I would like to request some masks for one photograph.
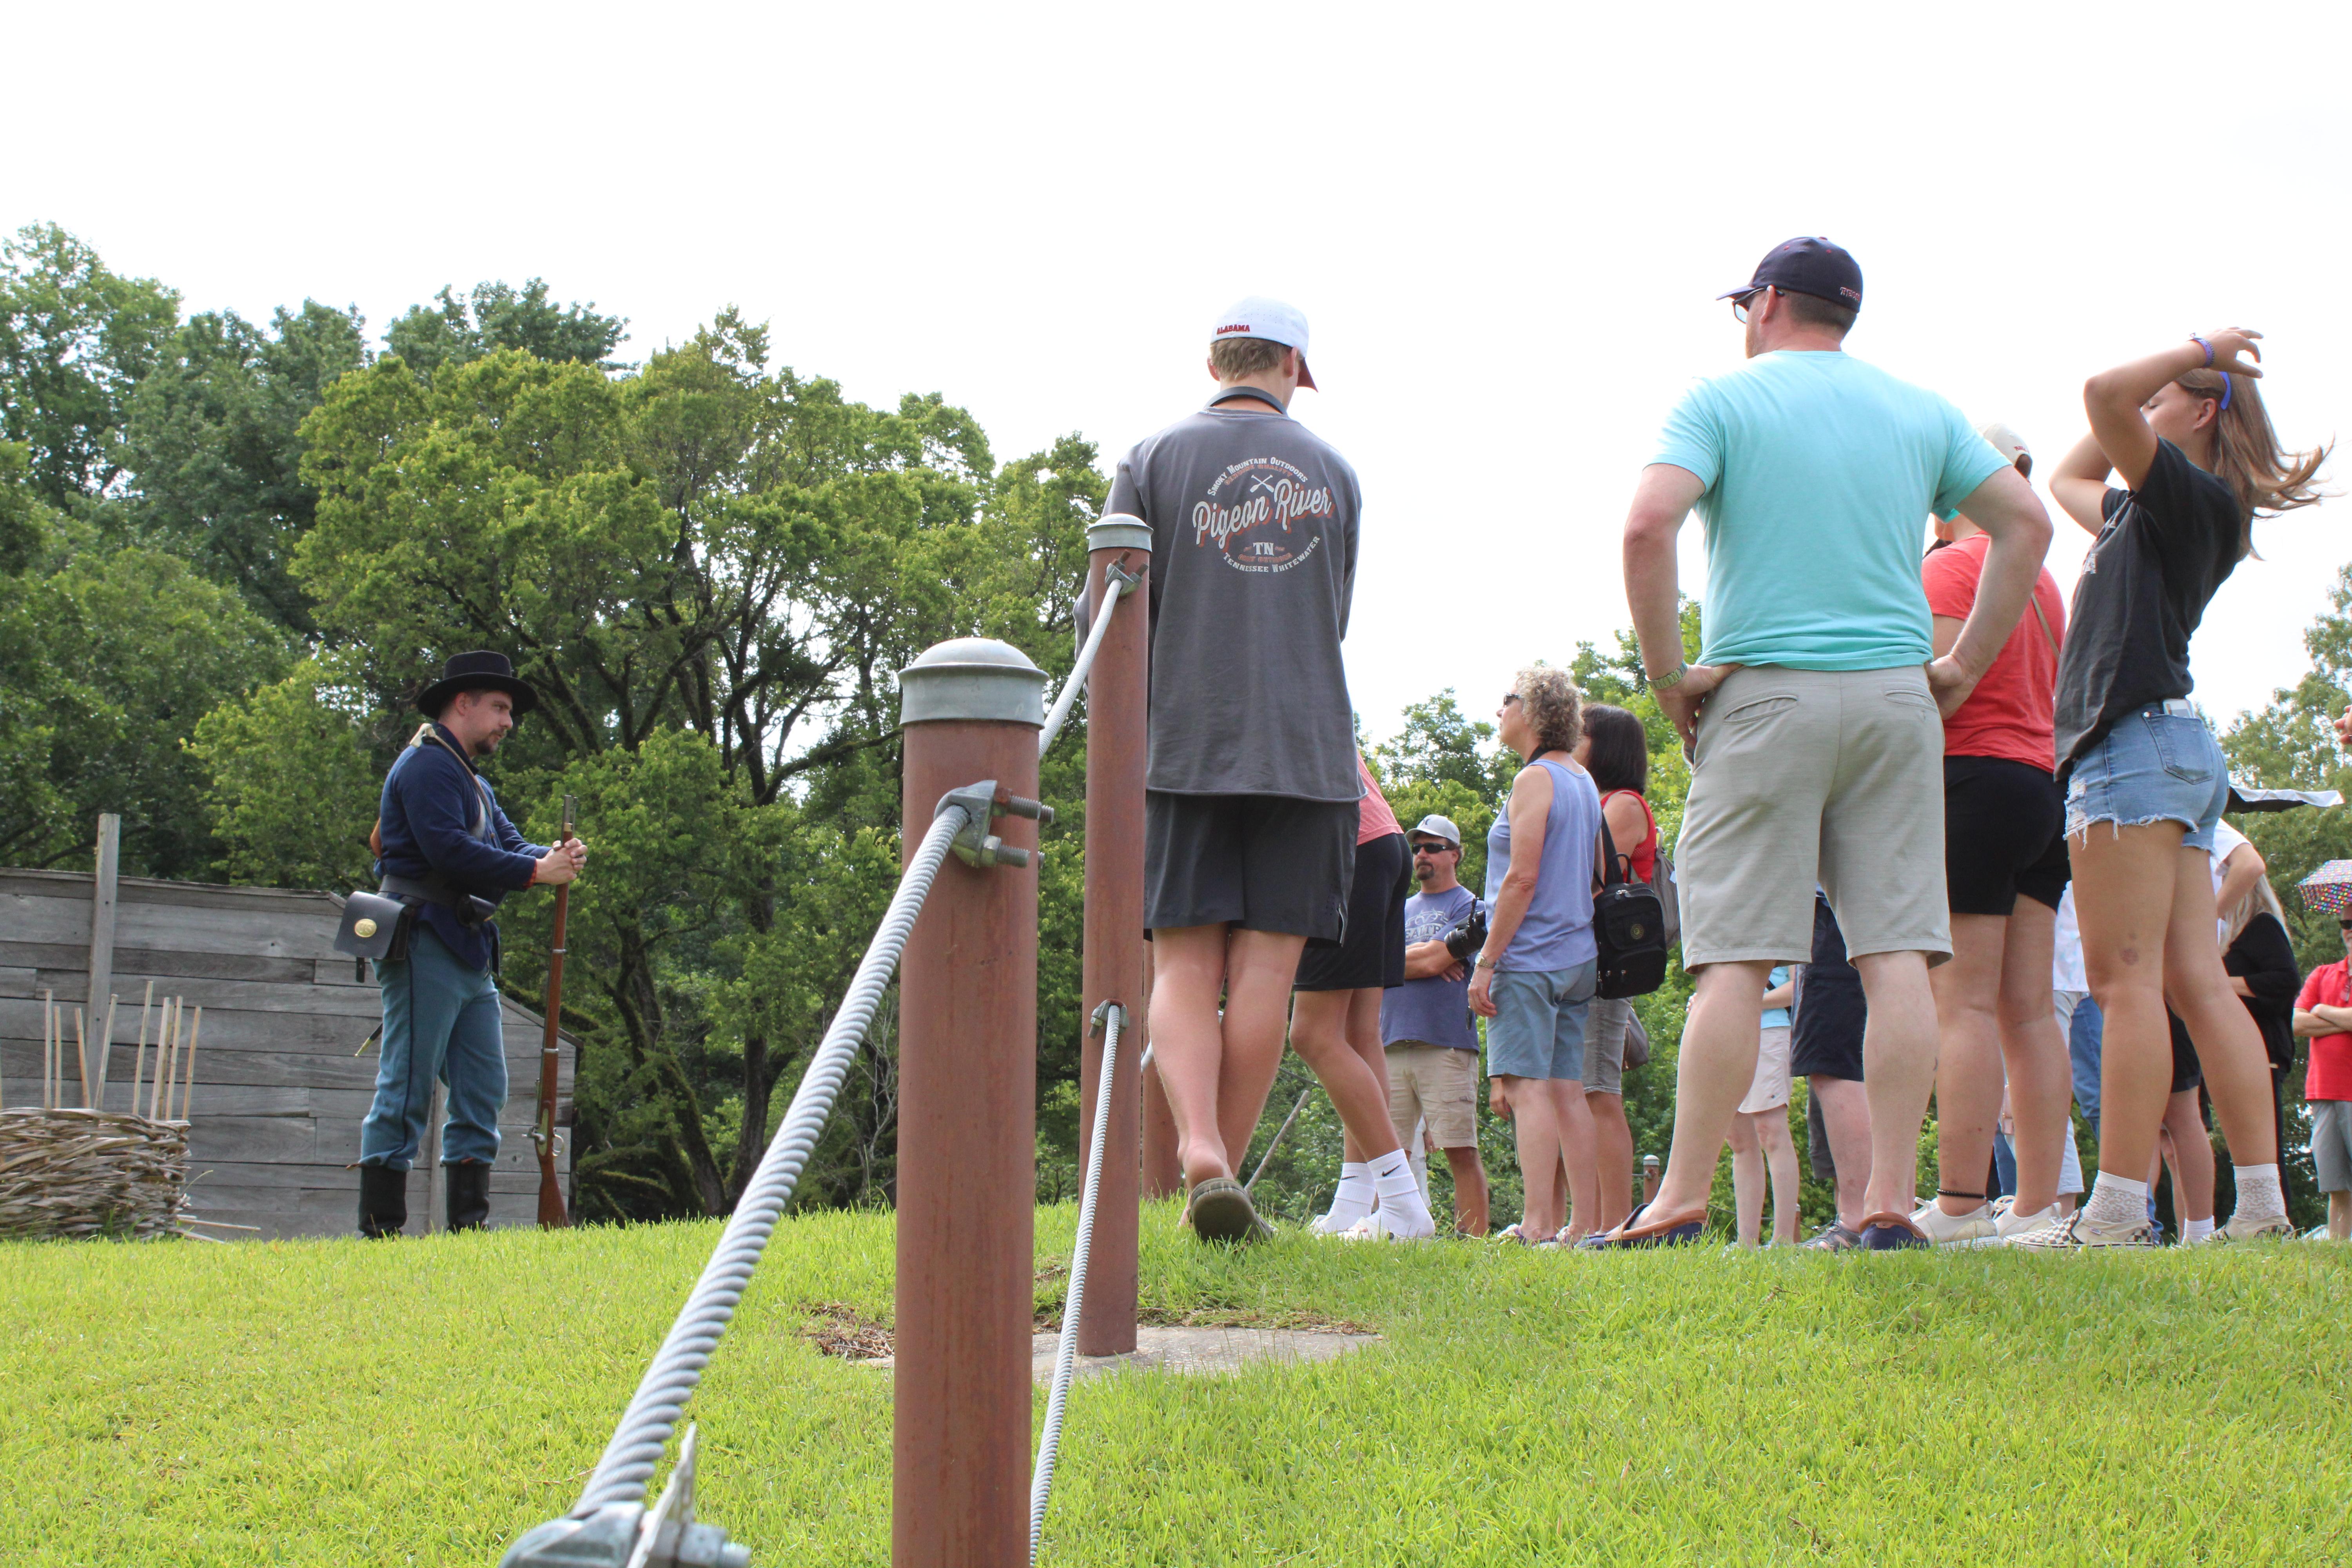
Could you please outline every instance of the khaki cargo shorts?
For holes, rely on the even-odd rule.
[[[1476,1145],[1475,1102],[1479,1058],[1477,1051],[1408,1042],[1386,1047],[1390,1113],[1401,1142],[1410,1147],[1416,1125],[1426,1119],[1430,1145],[1439,1148],[1464,1148]]]
[[[1736,669],[1710,695],[1700,714],[1693,778],[1675,855],[1685,967],[1739,961],[1803,963],[1811,956],[1813,886],[1823,887],[1853,957],[1915,950],[1941,963],[1951,952],[1946,883],[1942,723],[1920,667],[1860,671],[1814,671],[1767,666]]]

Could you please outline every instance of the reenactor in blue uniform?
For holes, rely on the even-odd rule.
[[[386,776],[375,838],[382,896],[404,905],[403,935],[377,963],[383,1009],[381,1056],[373,1105],[362,1128],[360,1230],[367,1237],[398,1234],[406,1221],[405,1184],[425,1130],[436,1076],[449,1089],[440,1156],[447,1171],[447,1225],[453,1230],[483,1228],[488,1219],[488,1176],[499,1147],[499,1115],[509,1089],[498,986],[499,933],[493,917],[506,893],[534,885],[570,883],[584,865],[585,847],[576,837],[557,848],[527,843],[506,816],[477,767],[538,702],[501,653],[470,651],[448,660],[443,679],[422,691],[415,704],[428,718]]]

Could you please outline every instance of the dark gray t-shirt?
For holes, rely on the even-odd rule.
[[[1361,493],[1355,471],[1326,442],[1267,405],[1247,401],[1202,409],[1137,444],[1118,464],[1107,510],[1140,516],[1153,530],[1151,679],[1148,789],[1191,795],[1263,795],[1336,802],[1360,798],[1352,712],[1341,657],[1357,556]]]

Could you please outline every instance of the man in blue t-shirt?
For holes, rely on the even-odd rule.
[[[1882,1247],[1927,1244],[1912,1223],[1916,1135],[1933,1084],[1937,1027],[1927,966],[1948,956],[1939,724],[1989,668],[2023,611],[2052,530],[2029,486],[1948,402],[1846,355],[1842,345],[1862,302],[1862,273],[1848,252],[1809,237],[1779,246],[1728,298],[1745,330],[1747,364],[1693,387],[1672,415],[1631,508],[1623,543],[1628,593],[1648,680],[1693,754],[1693,779],[1676,853],[1685,961],[1696,984],[1679,1058],[1675,1148],[1660,1191],[1638,1221],[1605,1240],[1640,1242],[1696,1237],[1722,1139],[1754,1073],[1762,998],[1771,967],[1809,958],[1813,884],[1823,883],[1870,1000],[1865,1054],[1874,1148],[1863,1245]],[[1933,658],[1930,618],[1917,571],[1924,515],[1958,508],[1992,537],[1975,606],[1949,655]],[[1686,665],[1679,630],[1675,540],[1695,507],[1702,518],[1707,560],[1700,664]]]
[[[1479,902],[1456,879],[1462,847],[1460,831],[1450,818],[1433,814],[1424,816],[1408,836],[1418,889],[1405,902],[1406,982],[1383,993],[1381,1021],[1389,1082],[1391,1116],[1401,1142],[1411,1146],[1415,1127],[1425,1121],[1431,1143],[1443,1148],[1454,1181],[1457,1229],[1473,1236],[1486,1235],[1488,1224],[1488,1184],[1478,1151],[1475,1105],[1480,1047],[1467,1003],[1470,965],[1448,945],[1452,937],[1464,953],[1475,953],[1484,936]]]

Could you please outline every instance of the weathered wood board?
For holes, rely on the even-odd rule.
[[[352,1234],[355,1229],[359,1126],[370,1102],[378,1058],[370,1036],[379,1017],[378,988],[331,946],[342,902],[333,894],[121,879],[115,915],[111,992],[119,997],[105,1103],[128,1110],[144,987],[205,1009],[190,1107],[191,1199],[197,1217],[257,1228],[208,1230],[221,1238]],[[7,1104],[38,1103],[43,990],[67,1009],[68,1072],[73,1075],[71,1007],[82,1005],[89,975],[93,877],[88,873],[0,868],[0,1094]],[[538,1170],[530,1141],[542,1021],[509,999],[502,1006],[509,1091],[500,1120],[501,1149],[490,1185],[492,1225],[535,1224]],[[428,1179],[421,1169],[409,1181],[410,1230],[422,1232]],[[573,1043],[564,1036],[560,1089],[567,1108],[572,1085]],[[155,1061],[152,1015],[147,1074]]]

